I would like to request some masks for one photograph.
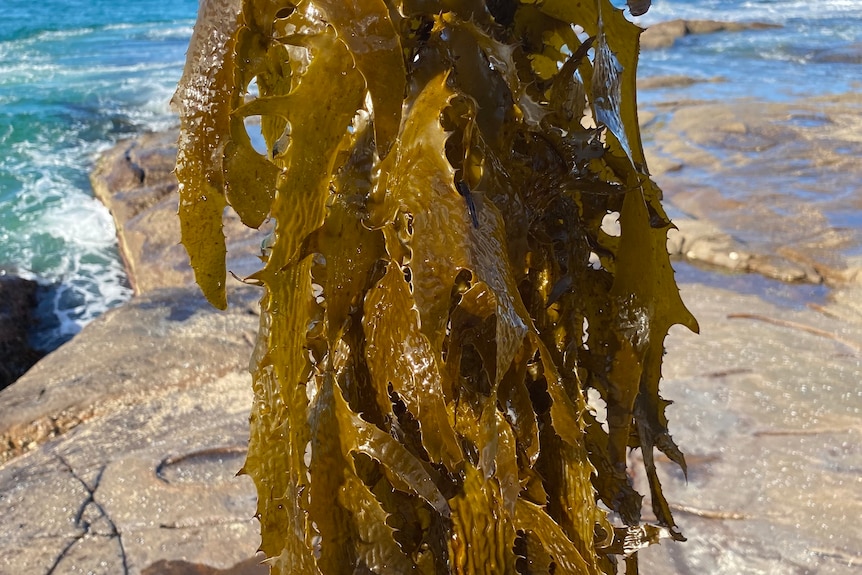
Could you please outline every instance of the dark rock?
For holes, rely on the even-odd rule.
[[[855,43],[844,46],[815,52],[811,57],[812,62],[825,63],[837,63],[862,64],[862,43]]]
[[[37,304],[36,297],[38,286],[35,282],[15,276],[0,274],[0,391],[17,379],[41,358],[45,353],[33,348],[28,340],[34,323],[34,312]]]
[[[651,0],[627,0],[627,4],[632,15],[633,16],[640,16],[646,13],[649,9],[651,4]]]
[[[640,45],[642,49],[654,49],[669,48],[681,37],[694,34],[708,34],[720,32],[769,29],[780,27],[774,24],[759,22],[725,22],[709,20],[681,20],[680,19],[653,24],[640,36]]]

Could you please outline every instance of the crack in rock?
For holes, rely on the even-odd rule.
[[[105,537],[117,540],[122,566],[122,573],[127,575],[129,571],[126,552],[122,537],[116,525],[102,506],[95,500],[95,494],[101,480],[104,468],[98,474],[92,487],[80,476],[76,472],[68,461],[61,454],[56,454],[56,458],[75,480],[79,482],[86,492],[87,497],[74,517],[74,523],[81,531],[61,551],[45,575],[53,575],[76,545],[88,537]],[[94,527],[99,527],[103,523],[107,523],[107,531],[96,531]]]

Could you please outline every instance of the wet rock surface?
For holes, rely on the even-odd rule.
[[[644,128],[648,159],[655,178],[676,211],[674,219],[683,234],[696,234],[687,240],[671,240],[671,249],[688,258],[736,270],[753,272],[784,281],[842,285],[862,280],[857,256],[862,248],[862,198],[859,194],[862,168],[858,159],[862,153],[862,103],[854,94],[766,104],[747,100],[728,102],[682,102],[659,104],[648,109],[650,121]]]
[[[44,354],[31,346],[29,339],[31,326],[33,325],[36,305],[36,297],[38,286],[35,282],[0,271],[0,391],[12,383],[40,359]]]
[[[851,575],[862,569],[862,527],[856,519],[862,515],[862,392],[858,386],[862,372],[862,289],[855,287],[834,292],[823,304],[775,305],[754,294],[739,294],[698,283],[682,284],[682,295],[700,322],[701,334],[697,336],[675,327],[667,339],[662,396],[675,402],[668,410],[672,434],[687,456],[688,478],[665,457],[657,460],[665,493],[688,542],[656,545],[640,552],[643,573],[672,573],[680,575],[762,573]],[[641,493],[650,494],[644,477],[638,476],[635,485]]]

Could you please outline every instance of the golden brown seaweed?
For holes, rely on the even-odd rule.
[[[249,453],[243,470],[256,481],[262,545],[275,574],[615,573],[623,560],[634,573],[637,550],[666,536],[681,540],[655,472],[654,447],[685,468],[684,457],[669,435],[659,385],[664,338],[673,323],[698,328],[680,299],[665,246],[671,223],[660,205],[661,191],[649,178],[638,129],[635,84],[639,30],[606,0],[302,0],[204,1],[176,100],[183,120],[178,161],[183,238],[203,292],[215,306],[226,306],[222,210],[229,204],[247,226],[257,227],[269,217],[276,223],[254,280],[264,285],[261,326],[252,365],[254,393]],[[642,448],[657,525],[641,522],[641,496],[630,486],[627,451]],[[267,146],[265,155],[254,150],[247,128],[257,125]],[[606,409],[587,404],[587,395],[600,397]],[[629,2],[632,11],[645,11],[650,2]]]

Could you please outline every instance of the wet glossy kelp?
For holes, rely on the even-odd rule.
[[[261,328],[252,366],[255,396],[246,471],[257,484],[263,547],[276,573],[614,573],[623,557],[633,574],[638,549],[665,536],[681,539],[659,485],[652,456],[656,448],[685,468],[683,456],[670,437],[658,387],[664,338],[672,323],[697,328],[678,294],[665,246],[669,222],[645,165],[636,116],[635,77],[639,30],[606,0],[314,0],[204,0],[176,101],[183,117],[178,162],[182,235],[203,292],[218,307],[226,306],[223,210],[228,205],[252,228],[274,219],[260,271],[247,279],[264,285]],[[641,522],[641,498],[628,481],[627,453],[642,449],[657,525]],[[248,133],[261,131],[267,151],[257,152]],[[632,2],[632,10],[644,10],[649,2]]]

